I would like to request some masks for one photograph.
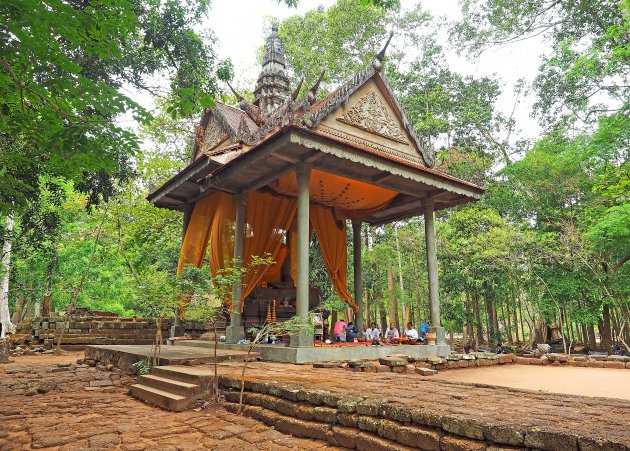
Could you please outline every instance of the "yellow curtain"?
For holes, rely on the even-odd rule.
[[[335,218],[334,210],[315,204],[311,203],[310,208],[310,221],[314,229],[318,239],[323,259],[329,275],[331,278],[336,292],[341,299],[352,307],[355,311],[358,310],[358,306],[353,300],[347,289],[347,257],[346,218]]]
[[[212,225],[214,221],[218,206],[222,199],[222,193],[213,193],[196,202],[186,232],[182,246],[177,271],[178,275],[186,263],[192,264],[198,267],[202,266],[203,261],[210,236]]]
[[[275,262],[280,260],[281,254],[287,231],[293,221],[296,211],[296,200],[266,193],[251,192],[248,199],[247,212],[247,221],[248,225],[244,249],[244,262],[246,266],[252,264],[252,256],[264,257],[268,256]],[[269,266],[262,265],[254,268],[246,273],[243,278],[244,285],[243,290],[243,299],[248,296],[251,292],[262,280]]]

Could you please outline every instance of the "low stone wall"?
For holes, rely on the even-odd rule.
[[[61,345],[68,349],[82,350],[89,345],[100,345],[115,344],[120,345],[137,344],[152,344],[155,339],[156,326],[154,320],[134,317],[122,317],[114,313],[101,311],[94,311],[84,308],[78,308],[70,317],[66,324],[64,315],[57,312],[49,317],[37,317],[25,323],[19,332],[12,340],[17,346],[35,346],[52,347],[61,333],[65,329]],[[183,325],[189,335],[198,336],[206,332],[208,328],[204,323],[192,321],[184,321]],[[162,334],[164,338],[168,338],[173,320],[168,318],[162,322]]]
[[[313,363],[314,368],[343,368],[350,371],[373,373],[389,372],[400,373],[414,373],[426,376],[431,376],[439,371],[466,368],[470,368],[517,363],[518,357],[513,354],[500,355],[484,353],[473,353],[469,354],[453,354],[442,357],[437,356],[415,357],[404,354],[393,354],[374,360],[351,360],[343,362],[325,362]]]
[[[630,369],[630,357],[626,356],[608,355],[572,355],[553,353],[545,354],[540,357],[518,357],[516,363],[524,365],[546,365],[567,366],[580,367],[601,368],[624,369]]]
[[[373,400],[362,397],[340,397],[328,392],[284,385],[273,381],[246,381],[243,399],[243,413],[283,432],[298,436],[328,441],[331,445],[363,450],[419,449],[439,451],[476,450],[495,451],[513,449],[578,450],[629,449],[625,444],[535,427],[515,427],[500,423],[485,422],[462,415],[444,415],[430,406],[420,406],[413,408],[384,400]],[[221,385],[225,389],[226,409],[237,412],[240,393],[240,382],[238,378],[221,377]]]

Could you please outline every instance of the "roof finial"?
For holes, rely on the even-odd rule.
[[[235,91],[235,90],[231,85],[229,81],[226,81],[227,84],[232,93],[233,93],[239,102],[243,101],[244,99],[239,93]]]
[[[393,37],[394,33],[393,29],[390,33],[389,37],[381,51],[376,55],[376,57],[381,63],[384,59],[385,55],[385,53]]]
[[[373,67],[376,72],[380,72],[382,69],[382,63],[384,59],[385,55],[385,53],[389,45],[394,34],[393,30],[392,30],[383,48],[382,49],[375,57],[372,64]]]
[[[308,93],[307,95],[307,99],[311,105],[315,103],[317,91],[320,85],[326,70],[324,68],[320,74],[318,78],[311,88],[310,88]]]
[[[293,92],[291,96],[291,98],[294,102],[296,100],[298,96],[302,86],[305,79],[306,78],[302,77],[299,82],[297,86]]]

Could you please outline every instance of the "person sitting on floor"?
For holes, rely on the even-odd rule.
[[[389,342],[391,342],[400,337],[400,335],[395,323],[391,322],[389,326],[386,330],[384,335],[384,339]]]
[[[354,341],[354,339],[359,337],[360,335],[359,331],[357,329],[356,331],[356,326],[353,322],[349,322],[347,328],[346,337],[346,341],[350,342]]]
[[[476,350],[476,343],[474,339],[468,339],[468,340],[464,345],[464,347],[463,347],[466,354],[467,354],[472,351],[473,352],[477,351]]]
[[[417,329],[413,328],[412,323],[408,323],[406,328],[404,331],[404,336],[410,340],[418,341],[418,334]]]
[[[347,329],[347,325],[343,319],[336,321],[333,327],[333,333],[334,341],[337,342],[345,341],[345,337],[346,335],[345,333]]]
[[[380,341],[381,331],[376,327],[376,323],[372,322],[370,326],[371,327],[366,330],[366,338],[370,341],[371,341],[373,345],[380,345]]]
[[[362,333],[361,334],[362,339],[367,340],[365,341],[371,340],[371,333],[369,328],[367,324],[364,324]]]

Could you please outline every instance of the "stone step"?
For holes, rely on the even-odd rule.
[[[193,396],[201,391],[201,386],[199,385],[180,381],[169,378],[149,374],[140,376],[139,380],[140,384],[183,396]]]
[[[151,374],[157,376],[191,384],[195,384],[203,387],[207,387],[211,384],[214,374],[211,370],[206,370],[189,366],[166,365],[164,366],[158,366],[151,369]]]
[[[148,403],[162,408],[167,410],[176,411],[182,411],[189,408],[192,398],[180,395],[142,384],[135,384],[131,386],[131,394],[135,397],[140,399]]]

